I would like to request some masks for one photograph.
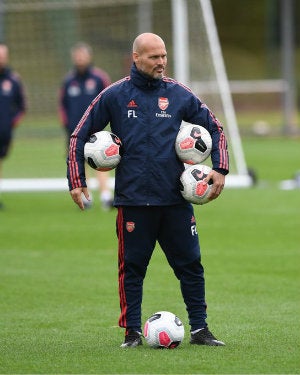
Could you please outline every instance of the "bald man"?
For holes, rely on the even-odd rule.
[[[212,136],[212,144],[211,158],[213,167],[206,180],[213,180],[213,185],[210,195],[211,200],[218,198],[225,184],[225,176],[229,171],[226,139],[221,124],[207,107],[191,90],[173,79],[164,76],[167,63],[167,53],[164,41],[160,36],[150,33],[143,33],[134,40],[132,54],[133,62],[130,75],[112,85],[98,95],[75,130],[71,138],[68,162],[68,178],[71,197],[80,208],[84,209],[81,196],[82,192],[88,197],[85,178],[83,152],[84,144],[93,132],[102,130],[109,122],[113,132],[122,140],[124,153],[115,173],[115,191],[114,204],[118,209],[116,225],[118,239],[119,291],[121,313],[119,319],[119,326],[125,328],[125,338],[121,348],[133,348],[142,344],[141,311],[144,278],[155,246],[158,242],[179,281],[184,302],[187,310],[191,332],[190,343],[198,345],[221,346],[226,345],[214,336],[208,328],[206,308],[204,271],[201,261],[200,247],[193,208],[191,204],[184,200],[180,191],[180,178],[185,166],[177,157],[174,146],[176,137],[183,121],[204,126]],[[164,309],[168,310],[167,300]]]

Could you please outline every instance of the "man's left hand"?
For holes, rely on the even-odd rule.
[[[212,170],[204,180],[204,181],[208,183],[209,180],[212,180],[213,182],[212,188],[208,197],[210,199],[208,200],[213,200],[219,197],[224,187],[225,183],[225,175],[222,174],[214,170]]]

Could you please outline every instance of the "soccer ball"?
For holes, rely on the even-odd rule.
[[[181,192],[182,196],[188,201],[192,203],[202,205],[209,202],[208,196],[211,190],[213,181],[211,180],[207,183],[202,180],[210,173],[211,169],[209,166],[198,164],[192,165],[186,168],[182,174],[180,178]]]
[[[177,155],[181,161],[187,164],[198,164],[204,161],[210,155],[212,147],[212,139],[209,132],[203,127],[199,125],[190,124],[182,125],[177,135],[175,143],[175,148]]]
[[[121,150],[122,144],[120,139],[114,134],[108,131],[99,131],[99,132],[92,134],[88,142],[85,143],[84,150],[84,155],[85,159],[90,167],[96,170],[101,171],[106,171],[114,169],[119,163],[121,159]]]
[[[177,347],[182,341],[184,337],[184,327],[182,322],[177,316],[170,312],[164,311],[159,311],[149,317],[144,326],[144,336],[146,341],[150,347],[157,348],[164,348],[173,349]]]

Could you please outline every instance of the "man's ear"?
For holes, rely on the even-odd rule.
[[[137,52],[133,52],[132,57],[134,62],[137,62],[139,57],[139,54]]]

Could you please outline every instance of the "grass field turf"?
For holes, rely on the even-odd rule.
[[[119,346],[123,338],[123,331],[116,326],[119,312],[117,289],[117,245],[115,235],[115,211],[104,213],[97,207],[85,212],[77,210],[67,193],[4,193],[3,197],[6,207],[0,214],[0,292],[0,373],[57,373],[162,374],[166,373],[181,374],[211,373],[220,374],[298,374],[300,368],[299,351],[300,325],[299,278],[300,244],[299,221],[299,190],[281,191],[277,186],[279,180],[289,178],[299,163],[299,143],[295,140],[276,140],[250,139],[244,143],[248,164],[257,166],[258,175],[265,183],[251,189],[236,190],[226,189],[218,200],[208,205],[195,208],[198,229],[201,239],[203,261],[206,272],[209,325],[218,338],[226,342],[226,348],[192,347],[188,342],[188,323],[178,284],[159,248],[154,253],[145,282],[143,309],[143,321],[155,311],[165,309],[176,313],[184,322],[186,329],[186,339],[176,350],[152,350],[145,345],[135,350],[122,350]],[[16,173],[16,152],[10,161],[10,173]],[[54,164],[62,157],[55,153]],[[282,152],[277,152],[279,144]]]

